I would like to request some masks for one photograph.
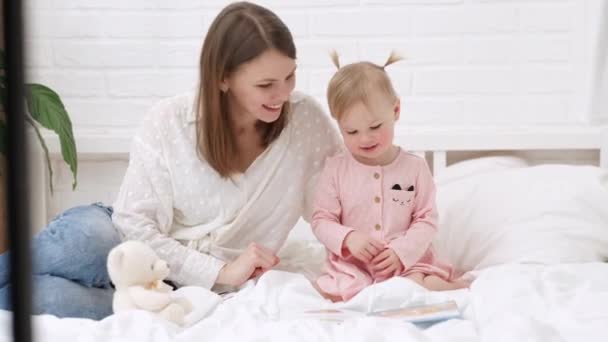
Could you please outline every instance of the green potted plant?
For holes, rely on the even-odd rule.
[[[53,193],[52,173],[53,172],[48,149],[38,126],[54,131],[59,138],[63,159],[69,166],[73,176],[72,190],[77,186],[77,167],[78,167],[76,146],[70,118],[60,97],[57,93],[48,87],[40,84],[26,84],[24,91],[27,110],[25,120],[33,129],[43,150],[50,179],[49,184],[51,193]],[[6,141],[7,128],[4,110],[6,106],[6,93],[5,58],[4,51],[0,49],[0,176],[0,253],[6,250],[6,242],[5,183],[4,179],[5,171],[5,158],[7,150]]]

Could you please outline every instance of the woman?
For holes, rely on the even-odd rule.
[[[203,45],[200,61],[200,85],[197,93],[181,95],[163,101],[152,109],[132,143],[129,166],[113,209],[99,204],[71,209],[54,220],[32,241],[35,264],[34,288],[34,314],[49,313],[59,316],[84,317],[99,319],[111,314],[112,291],[105,264],[108,251],[122,240],[137,239],[148,243],[172,267],[169,279],[178,285],[199,285],[219,291],[236,287],[279,263],[276,253],[301,215],[309,220],[317,177],[325,158],[340,149],[339,138],[328,117],[311,97],[294,92],[296,51],[290,31],[275,14],[265,8],[246,2],[230,4],[220,12],[211,25]],[[8,308],[8,269],[0,266],[1,308]],[[9,265],[4,254],[0,260],[1,265]]]

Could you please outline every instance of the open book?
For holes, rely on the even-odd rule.
[[[319,319],[325,321],[332,321],[341,322],[350,319],[364,317],[381,317],[400,320],[404,322],[419,323],[428,323],[462,317],[455,301],[447,301],[445,302],[412,306],[400,308],[364,313],[352,310],[338,309],[331,309],[311,310],[305,311],[302,315],[298,315],[299,318],[308,318]]]

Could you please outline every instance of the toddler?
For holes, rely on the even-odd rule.
[[[348,300],[370,284],[398,276],[407,277],[429,290],[450,290],[468,286],[467,282],[454,279],[454,272],[451,266],[437,258],[431,243],[436,233],[438,217],[435,201],[435,185],[426,161],[422,158],[404,151],[393,143],[395,126],[400,114],[400,101],[385,70],[387,66],[399,60],[398,56],[393,53],[383,67],[369,62],[359,62],[340,67],[337,54],[333,52],[332,59],[338,70],[329,83],[327,93],[330,112],[337,121],[347,150],[327,159],[319,182],[312,222],[314,235],[327,247],[328,255],[326,271],[316,281],[315,286],[323,296],[334,301]]]

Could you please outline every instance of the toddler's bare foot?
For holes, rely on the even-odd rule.
[[[317,291],[318,293],[326,299],[327,299],[335,303],[335,302],[339,302],[342,301],[342,298],[343,297],[330,294],[324,291],[313,281],[311,281],[312,285]]]
[[[434,291],[441,291],[454,290],[464,288],[468,288],[472,281],[462,278],[462,277],[455,280],[449,282],[439,277],[432,275],[425,275],[421,273],[415,273],[406,277],[412,280],[419,284],[425,288]]]
[[[454,279],[453,283],[458,286],[460,286],[456,288],[470,288],[471,285],[473,281],[473,279],[469,279],[459,278],[455,280]]]
[[[444,290],[454,290],[458,289],[469,288],[472,281],[468,281],[463,279],[457,279],[450,282],[446,282]]]

